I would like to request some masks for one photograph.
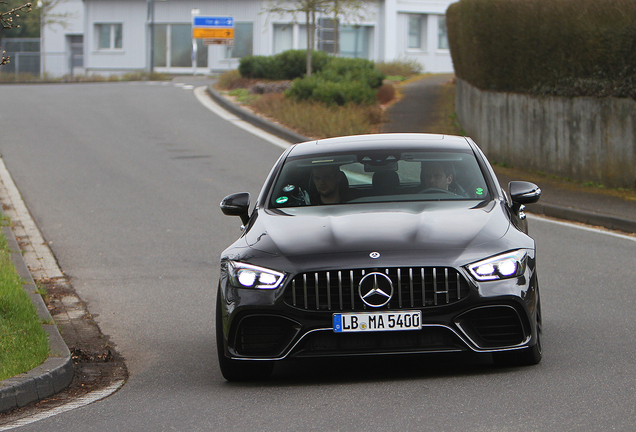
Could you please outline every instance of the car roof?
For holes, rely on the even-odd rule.
[[[464,137],[448,135],[424,134],[395,133],[390,134],[375,134],[348,136],[316,140],[297,144],[292,148],[288,156],[292,157],[307,156],[329,153],[340,152],[373,150],[387,150],[394,148],[417,150],[438,150],[461,151],[472,150],[468,140]]]

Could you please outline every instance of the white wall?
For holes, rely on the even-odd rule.
[[[43,51],[41,67],[46,69],[46,72],[53,76],[60,76],[70,73],[69,62],[69,57],[70,53],[67,44],[67,35],[82,35],[84,32],[84,2],[81,0],[68,0],[58,4],[50,13],[49,19],[58,21],[61,23],[50,24],[44,27],[42,34],[43,36]]]
[[[383,47],[381,60],[388,61],[404,59],[415,60],[421,64],[425,72],[442,73],[453,73],[452,61],[449,50],[438,50],[438,17],[445,15],[446,10],[450,4],[456,0],[426,0],[422,1],[412,0],[385,0],[381,9],[383,13],[381,20],[386,35],[381,43]],[[420,49],[408,48],[408,14],[421,14],[426,15],[426,35],[424,44]]]

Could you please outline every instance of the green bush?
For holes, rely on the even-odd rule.
[[[275,58],[271,56],[245,56],[240,61],[238,70],[242,77],[249,78],[279,79],[277,75],[278,69]]]
[[[285,96],[293,100],[299,101],[302,100],[310,100],[312,97],[314,91],[319,84],[319,80],[314,74],[310,77],[304,78],[305,79],[298,78],[293,81],[289,89],[285,92]]]
[[[309,77],[295,80],[287,91],[286,96],[297,101],[304,100],[317,101],[330,105],[345,105],[351,103],[365,105],[373,104],[377,99],[377,90],[382,84],[385,75],[376,69],[373,62],[363,59],[339,58],[331,58],[329,62],[318,72]]]
[[[261,78],[275,80],[291,80],[304,76],[307,70],[306,59],[306,50],[288,50],[273,56],[249,56],[243,57],[240,61],[238,70],[242,77],[251,78]],[[312,51],[312,73],[320,71],[329,61],[329,55],[321,51]]]
[[[306,50],[287,50],[275,56],[281,77],[286,80],[291,80],[305,76],[307,70],[306,57]],[[318,72],[328,63],[330,58],[328,54],[322,51],[312,51],[312,73]]]
[[[321,81],[318,86],[314,89],[311,100],[319,101],[328,105],[344,105],[351,103],[358,105],[369,105],[377,100],[377,91],[367,85],[361,81],[343,81],[339,82],[327,81]]]
[[[447,22],[449,42],[456,75],[480,89],[489,90],[572,96],[611,96],[636,98],[636,3],[632,0],[461,0],[447,9]]]
[[[353,58],[332,58],[319,74],[326,80],[334,82],[343,82],[360,81],[372,88],[377,88],[381,86],[385,76],[384,74],[375,68],[373,62],[365,59]]]
[[[363,81],[331,81],[326,79],[319,74],[315,74],[307,78],[295,80],[287,91],[286,96],[293,100],[298,101],[306,100],[320,102],[329,106],[338,105],[345,105],[349,103],[360,105],[369,105],[377,100],[377,90],[370,87]]]

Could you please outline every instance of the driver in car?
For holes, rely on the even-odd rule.
[[[312,179],[318,193],[317,204],[336,204],[342,202],[341,189],[341,185],[343,173],[342,173],[337,165],[327,165],[325,166],[315,167],[312,171]]]
[[[448,190],[450,185],[453,181],[453,172],[452,165],[447,162],[426,162],[422,164],[421,180],[426,189],[437,189]]]

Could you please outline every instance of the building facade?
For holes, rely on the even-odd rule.
[[[68,16],[66,25],[45,25],[43,33],[44,44],[42,68],[48,75],[55,76],[83,73],[105,75],[139,71],[153,71],[179,74],[188,73],[208,74],[236,68],[241,58],[247,55],[272,55],[288,49],[304,49],[307,45],[307,28],[304,14],[268,12],[274,3],[270,0],[69,0],[57,6]],[[446,36],[445,12],[452,0],[380,0],[364,2],[361,12],[340,15],[338,25],[339,55],[346,57],[360,57],[375,61],[416,60],[425,72],[453,72],[452,64]],[[193,16],[207,16],[232,17],[234,22],[234,45],[205,45],[203,39],[192,39]],[[334,20],[326,13],[317,15],[317,23],[315,48],[330,52],[334,51]]]

